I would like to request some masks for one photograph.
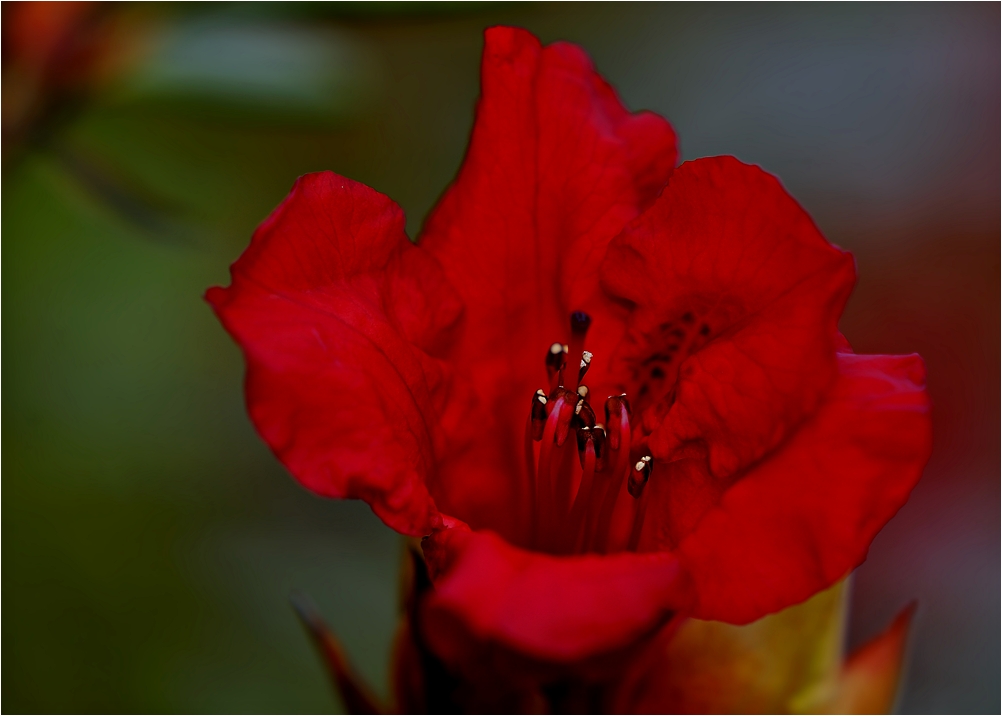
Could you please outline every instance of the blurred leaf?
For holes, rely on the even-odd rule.
[[[150,190],[134,177],[127,175],[119,168],[110,166],[106,159],[90,156],[73,147],[62,145],[53,148],[54,156],[69,175],[73,176],[95,201],[99,202],[151,238],[162,241],[188,243],[198,230],[180,219],[184,210],[178,203],[169,201]]]
[[[291,597],[292,604],[299,618],[316,646],[328,669],[334,686],[349,714],[375,714],[382,713],[386,710],[379,702],[368,685],[356,673],[340,642],[331,630],[311,600],[304,593],[296,592]]]

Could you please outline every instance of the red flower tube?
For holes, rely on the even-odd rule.
[[[838,321],[856,277],[852,256],[831,245],[773,176],[726,156],[677,164],[676,137],[666,121],[650,113],[629,114],[580,49],[563,42],[544,47],[526,31],[500,27],[487,30],[476,124],[461,172],[428,219],[416,245],[407,239],[401,209],[383,194],[330,172],[303,176],[233,267],[230,287],[210,289],[206,297],[246,355],[248,411],[261,435],[297,480],[323,496],[364,499],[388,526],[420,538],[432,585],[415,614],[423,644],[459,673],[502,663],[520,669],[588,669],[647,640],[677,614],[741,625],[793,605],[832,585],[863,561],[872,538],[905,502],[931,450],[929,408],[919,356],[856,356],[838,330]]]

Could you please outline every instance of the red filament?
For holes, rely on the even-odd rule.
[[[532,547],[553,553],[596,552],[600,553],[638,549],[643,526],[648,492],[645,488],[654,464],[651,456],[631,457],[632,440],[629,402],[625,394],[609,396],[604,405],[606,424],[598,424],[588,388],[578,383],[590,366],[592,355],[584,347],[591,319],[581,311],[571,315],[571,333],[569,345],[555,342],[547,353],[545,364],[550,386],[548,395],[538,390],[533,397],[526,429],[525,445],[528,492],[532,505],[530,513]]]

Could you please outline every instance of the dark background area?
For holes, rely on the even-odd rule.
[[[200,297],[207,286],[228,282],[227,268],[299,174],[327,168],[371,185],[404,206],[411,235],[459,165],[471,125],[484,27],[499,23],[524,25],[547,42],[564,38],[582,44],[631,109],[653,109],[674,123],[685,159],[729,153],[777,174],[833,242],[856,253],[860,278],[841,327],[858,352],[921,353],[927,361],[935,424],[934,455],[910,502],[877,538],[855,580],[849,645],[873,636],[910,599],[919,599],[902,712],[997,712],[1000,708],[999,220],[1000,214],[1000,8],[998,4],[657,5],[653,4],[124,5],[21,11],[3,4],[3,339],[7,349],[3,396],[3,710],[8,711],[322,711],[340,708],[287,602],[293,587],[312,594],[364,674],[385,691],[401,543],[363,504],[319,500],[297,487],[256,437],[243,409],[241,357]]]

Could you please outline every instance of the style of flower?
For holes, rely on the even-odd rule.
[[[652,113],[629,114],[580,49],[564,42],[544,47],[526,31],[500,27],[487,30],[475,126],[463,167],[413,244],[405,235],[403,213],[387,196],[330,172],[303,176],[232,267],[231,286],[211,289],[206,297],[246,355],[248,412],[261,435],[300,483],[323,496],[364,499],[387,525],[405,535],[421,538],[430,582],[410,625],[445,668],[473,679],[484,665],[518,674],[606,668],[653,639],[678,615],[743,625],[802,601],[838,582],[863,560],[873,537],[905,502],[929,455],[931,432],[920,357],[856,355],[838,331],[838,321],[856,278],[853,258],[829,243],[773,176],[726,156],[677,164],[676,137],[667,122]]]

